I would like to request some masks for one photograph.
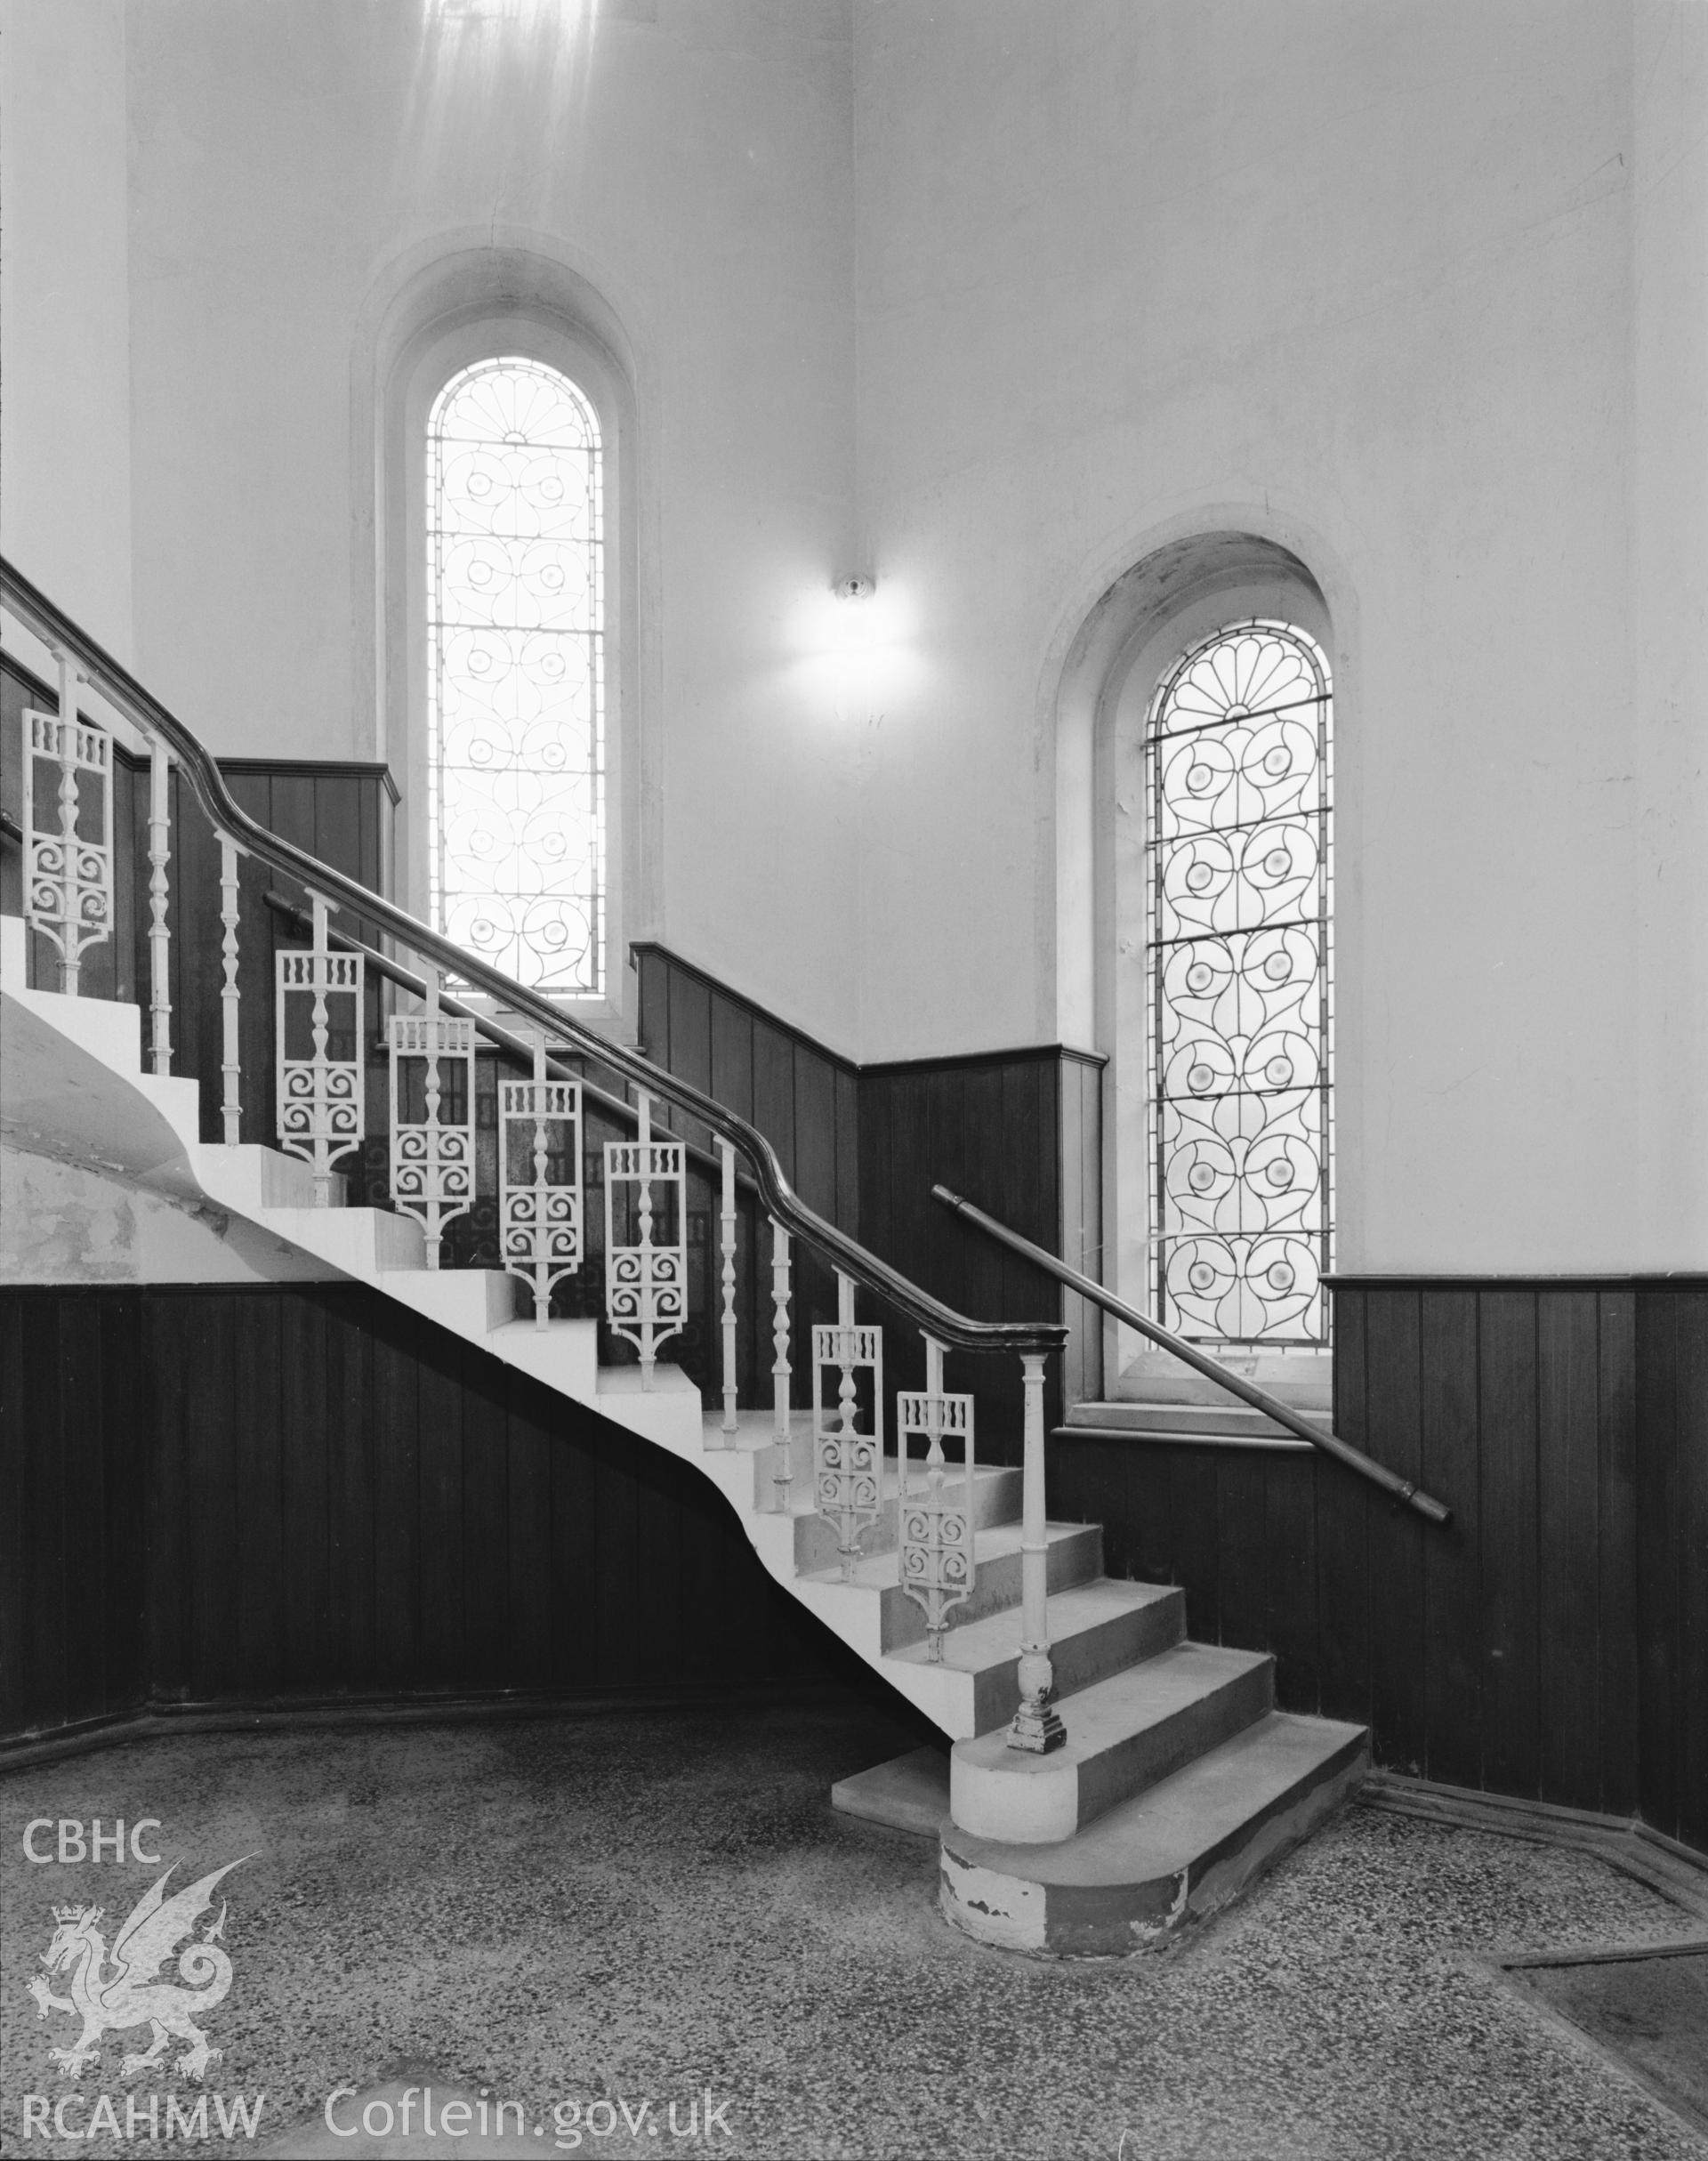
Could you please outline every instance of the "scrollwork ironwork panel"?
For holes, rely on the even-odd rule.
[[[329,952],[323,945],[314,951],[280,951],[277,956],[278,1132],[281,1149],[305,1158],[314,1168],[318,1198],[326,1199],[333,1166],[341,1157],[360,1147],[364,1136],[365,1112],[360,1022],[362,1010],[364,966],[362,956]]]
[[[684,1330],[688,1318],[685,1149],[680,1141],[653,1141],[643,1115],[639,1140],[605,1145],[607,1317],[611,1332],[637,1346],[644,1375],[650,1375],[660,1342]]]
[[[859,1529],[878,1519],[882,1511],[883,1422],[882,1334],[881,1326],[856,1326],[850,1317],[834,1325],[815,1324],[811,1334],[814,1372],[813,1401],[813,1451],[816,1511],[836,1526],[843,1575],[850,1578],[860,1555]],[[872,1374],[871,1430],[859,1430],[858,1375],[863,1370]],[[826,1401],[826,1379],[835,1375],[834,1400]],[[851,1304],[851,1285],[842,1278],[843,1303]]]
[[[971,1394],[899,1393],[897,1401],[899,1581],[906,1594],[923,1609],[927,1624],[928,1657],[933,1664],[942,1660],[942,1640],[952,1609],[970,1598],[975,1584],[974,1399]],[[913,1485],[907,1444],[914,1436],[927,1440],[922,1488]],[[963,1448],[963,1464],[948,1466],[941,1447],[945,1436],[958,1438]]]
[[[600,992],[604,875],[604,723],[602,446],[591,404],[566,377],[534,360],[507,357],[479,363],[455,377],[436,401],[429,430],[430,847],[432,913],[445,932],[536,989],[575,993]]]
[[[430,1012],[421,1015],[394,1015],[389,1022],[391,1111],[391,1194],[395,1208],[421,1221],[426,1234],[428,1264],[439,1266],[443,1228],[451,1219],[471,1209],[476,1200],[474,1026],[472,1020]]]
[[[580,1164],[581,1090],[578,1083],[550,1080],[539,1070],[531,1081],[502,1080],[499,1087],[502,1252],[504,1268],[528,1282],[535,1296],[536,1319],[544,1326],[556,1284],[579,1269],[583,1258],[582,1195]]]
[[[22,715],[23,747],[24,914],[28,923],[53,944],[60,957],[63,988],[76,992],[82,952],[111,936],[113,922],[112,746],[108,733],[76,717],[68,722],[40,710],[26,709]]]
[[[1330,688],[1326,663],[1314,642],[1292,625],[1253,621],[1225,628],[1188,652],[1158,689],[1147,738],[1151,856],[1147,958],[1150,972],[1150,1083],[1156,1301],[1159,1317],[1187,1336],[1244,1343],[1320,1346],[1327,1338],[1323,1288],[1331,1231]]]

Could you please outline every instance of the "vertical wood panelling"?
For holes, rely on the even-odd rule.
[[[113,1511],[103,1431],[107,1407],[102,1400],[101,1314],[93,1302],[83,1302],[61,1312],[58,1349],[60,1408],[59,1450],[64,1560],[57,1617],[64,1644],[66,1698],[69,1702],[108,1702],[106,1653],[113,1617],[107,1612],[106,1588],[128,1533]]]
[[[463,1667],[470,1687],[502,1686],[509,1666],[512,1625],[509,1607],[514,1578],[507,1551],[512,1518],[510,1499],[511,1463],[506,1405],[501,1391],[484,1390],[477,1383],[460,1388],[462,1567],[458,1590],[463,1621]]]
[[[11,1290],[0,1296],[0,1671],[5,1731],[51,1730],[157,1698],[267,1700],[307,1692],[612,1686],[824,1671],[811,1623],[769,1593],[736,1525],[693,1472],[355,1286],[310,1285],[250,1289]],[[1274,1650],[1282,1705],[1372,1722],[1379,1760],[1458,1783],[1642,1816],[1670,1834],[1708,1843],[1700,1703],[1708,1686],[1708,1289],[1689,1285],[1594,1288],[1344,1286],[1337,1294],[1337,1423],[1454,1506],[1457,1544],[1317,1457],[1138,1445],[1092,1429],[1057,1437],[1051,1456],[1052,1512],[1103,1523],[1111,1572],[1183,1584],[1195,1636]]]
[[[1236,1645],[1260,1644],[1269,1647],[1269,1579],[1270,1559],[1266,1516],[1266,1464],[1263,1452],[1223,1450],[1213,1454],[1221,1582],[1217,1639]]]
[[[343,1685],[357,1689],[378,1686],[380,1670],[376,1601],[377,1564],[375,1456],[380,1438],[373,1406],[376,1343],[365,1303],[339,1294],[316,1292],[325,1319],[328,1517],[327,1534],[327,1684],[340,1675]]]
[[[1600,1807],[1615,1813],[1635,1812],[1640,1805],[1640,1708],[1637,1605],[1640,1566],[1636,1385],[1638,1367],[1637,1296],[1631,1290],[1609,1290],[1598,1295],[1598,1555],[1597,1592]]]
[[[505,1418],[507,1568],[504,1576],[507,1609],[505,1663],[513,1685],[535,1689],[547,1687],[552,1669],[552,1625],[554,1607],[562,1601],[562,1586],[554,1584],[552,1494],[552,1444],[549,1431],[525,1399],[509,1404]]]
[[[423,1439],[419,1395],[421,1376],[415,1317],[394,1308],[374,1316],[372,1415],[375,1431],[373,1536],[375,1578],[386,1590],[375,1600],[375,1672],[381,1687],[399,1688],[426,1665],[419,1635],[422,1528],[420,1455]]]
[[[1478,1305],[1474,1293],[1431,1288],[1422,1293],[1420,1318],[1420,1382],[1422,1478],[1427,1488],[1453,1496],[1454,1520],[1423,1542],[1429,1653],[1425,1677],[1429,1776],[1452,1784],[1477,1787],[1482,1781],[1484,1627],[1478,1437]]]
[[[1680,1361],[1678,1334],[1683,1300],[1668,1291],[1642,1302],[1640,1323],[1637,1415],[1640,1565],[1636,1615],[1641,1722],[1640,1789],[1644,1804],[1664,1826],[1677,1817],[1677,1721],[1686,1707],[1679,1704],[1672,1652],[1677,1631],[1677,1538],[1679,1420],[1676,1399]]]
[[[1536,1296],[1527,1289],[1487,1292],[1477,1302],[1478,1394],[1475,1436],[1481,1516],[1480,1599],[1482,1613],[1483,1780],[1495,1791],[1532,1793],[1539,1789],[1540,1764],[1537,1609],[1538,1535]]]
[[[1264,1468],[1265,1536],[1268,1594],[1267,1642],[1277,1657],[1277,1687],[1281,1701],[1315,1710],[1321,1694],[1317,1601],[1317,1465],[1309,1459],[1269,1453],[1260,1457]],[[1299,1477],[1294,1464],[1311,1475]]]
[[[284,1438],[281,1464],[281,1535],[292,1584],[283,1614],[283,1674],[299,1678],[299,1685],[328,1686],[332,1671],[329,1602],[331,1503],[328,1456],[338,1418],[331,1397],[334,1376],[328,1346],[326,1303],[318,1296],[281,1296],[278,1300],[281,1426]]]
[[[1708,1302],[1699,1295],[1682,1301],[1678,1337],[1680,1365],[1676,1396],[1679,1456],[1677,1529],[1678,1551],[1678,1603],[1675,1627],[1679,1746],[1676,1767],[1676,1803],[1672,1832],[1698,1848],[1708,1849]]]
[[[1371,1633],[1371,1720],[1377,1760],[1414,1773],[1422,1773],[1428,1758],[1426,1662],[1422,1653],[1429,1622],[1424,1595],[1426,1528],[1414,1515],[1385,1507],[1373,1496],[1366,1503],[1369,1530],[1368,1613]],[[1415,1288],[1378,1288],[1365,1294],[1366,1429],[1370,1452],[1387,1467],[1418,1484],[1422,1484],[1421,1296]],[[1336,1328],[1342,1300],[1335,1299]],[[1456,1491],[1448,1504],[1457,1507]]]
[[[1372,1509],[1380,1505],[1366,1481],[1321,1464],[1315,1468],[1318,1689],[1317,1708],[1328,1703],[1374,1704],[1373,1641],[1379,1630],[1372,1609],[1373,1597],[1382,1599],[1386,1611],[1393,1589],[1384,1575],[1373,1583],[1370,1556]],[[1349,1443],[1373,1454],[1367,1404],[1367,1300],[1355,1292],[1336,1298],[1333,1330],[1334,1428]]]
[[[0,1588],[0,1731],[49,1730],[164,1698],[191,1702],[522,1689],[578,1690],[821,1677],[831,1671],[817,1625],[790,1601],[774,1601],[737,1520],[695,1471],[355,1286],[301,1285],[238,1289],[24,1290],[0,1294],[0,1387],[4,1388],[0,1556],[19,1560]]]
[[[465,1685],[468,1674],[464,1618],[464,1447],[462,1373],[465,1347],[448,1333],[422,1326],[417,1328],[414,1347],[415,1442],[418,1520],[420,1524],[417,1628],[419,1653],[423,1666]]]
[[[1538,1793],[1549,1802],[1594,1809],[1602,1808],[1597,1578],[1602,1528],[1599,1519],[1599,1298],[1594,1291],[1543,1291],[1536,1299],[1537,1398],[1536,1605]]]
[[[238,1315],[239,1330],[234,1347],[232,1488],[239,1560],[238,1668],[233,1682],[270,1697],[283,1686],[285,1673],[283,1615],[278,1588],[289,1565],[283,1533],[285,1480],[281,1425],[282,1375],[279,1336],[279,1301],[262,1295],[248,1302]]]

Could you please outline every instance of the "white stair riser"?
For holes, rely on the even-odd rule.
[[[973,1518],[975,1532],[1018,1521],[1020,1511],[1020,1473],[1004,1468],[975,1479]],[[813,1513],[796,1516],[795,1566],[802,1574],[815,1574],[838,1565],[840,1550],[836,1528],[825,1517]],[[886,1499],[878,1520],[864,1527],[857,1536],[861,1553],[869,1556],[897,1551],[899,1534],[899,1500],[892,1492]],[[893,1480],[893,1469],[886,1476]]]
[[[1068,1839],[1109,1808],[1161,1780],[1265,1715],[1273,1706],[1273,1663],[1266,1658],[1228,1678],[1158,1721],[1123,1735],[1081,1762],[1071,1749],[1035,1760],[1022,1774],[971,1762],[957,1752],[951,1760],[951,1814],[956,1825],[975,1836],[1017,1844],[1047,1844]]]
[[[1052,1536],[1048,1550],[1048,1588],[1051,1593],[1092,1581],[1102,1573],[1100,1527],[1081,1526]],[[978,1560],[976,1589],[964,1605],[956,1609],[957,1617],[966,1624],[1020,1603],[1023,1556],[1017,1550]],[[922,1609],[896,1583],[866,1593],[880,1601],[880,1645],[885,1652],[923,1641],[928,1631]]]

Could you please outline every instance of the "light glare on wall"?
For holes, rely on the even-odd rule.
[[[814,702],[840,714],[873,708],[899,695],[911,682],[919,669],[913,638],[914,611],[905,588],[887,581],[880,586],[868,574],[849,572],[800,597],[788,621],[788,642],[795,653],[802,686]]]
[[[427,17],[448,20],[493,20],[522,23],[542,16],[591,18],[597,14],[600,0],[423,0]]]

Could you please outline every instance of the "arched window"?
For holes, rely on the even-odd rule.
[[[427,426],[428,887],[432,921],[440,930],[529,987],[552,995],[602,996],[606,893],[605,588],[602,440],[593,405],[568,376],[536,359],[512,356],[481,359],[456,373],[434,399]]]
[[[1154,1308],[1161,1320],[1190,1338],[1266,1346],[1321,1347],[1328,1334],[1322,1277],[1329,1266],[1332,1228],[1331,681],[1325,655],[1311,637],[1287,622],[1249,619],[1223,625],[1191,646],[1164,675],[1150,703],[1145,734],[1148,1070]]]

